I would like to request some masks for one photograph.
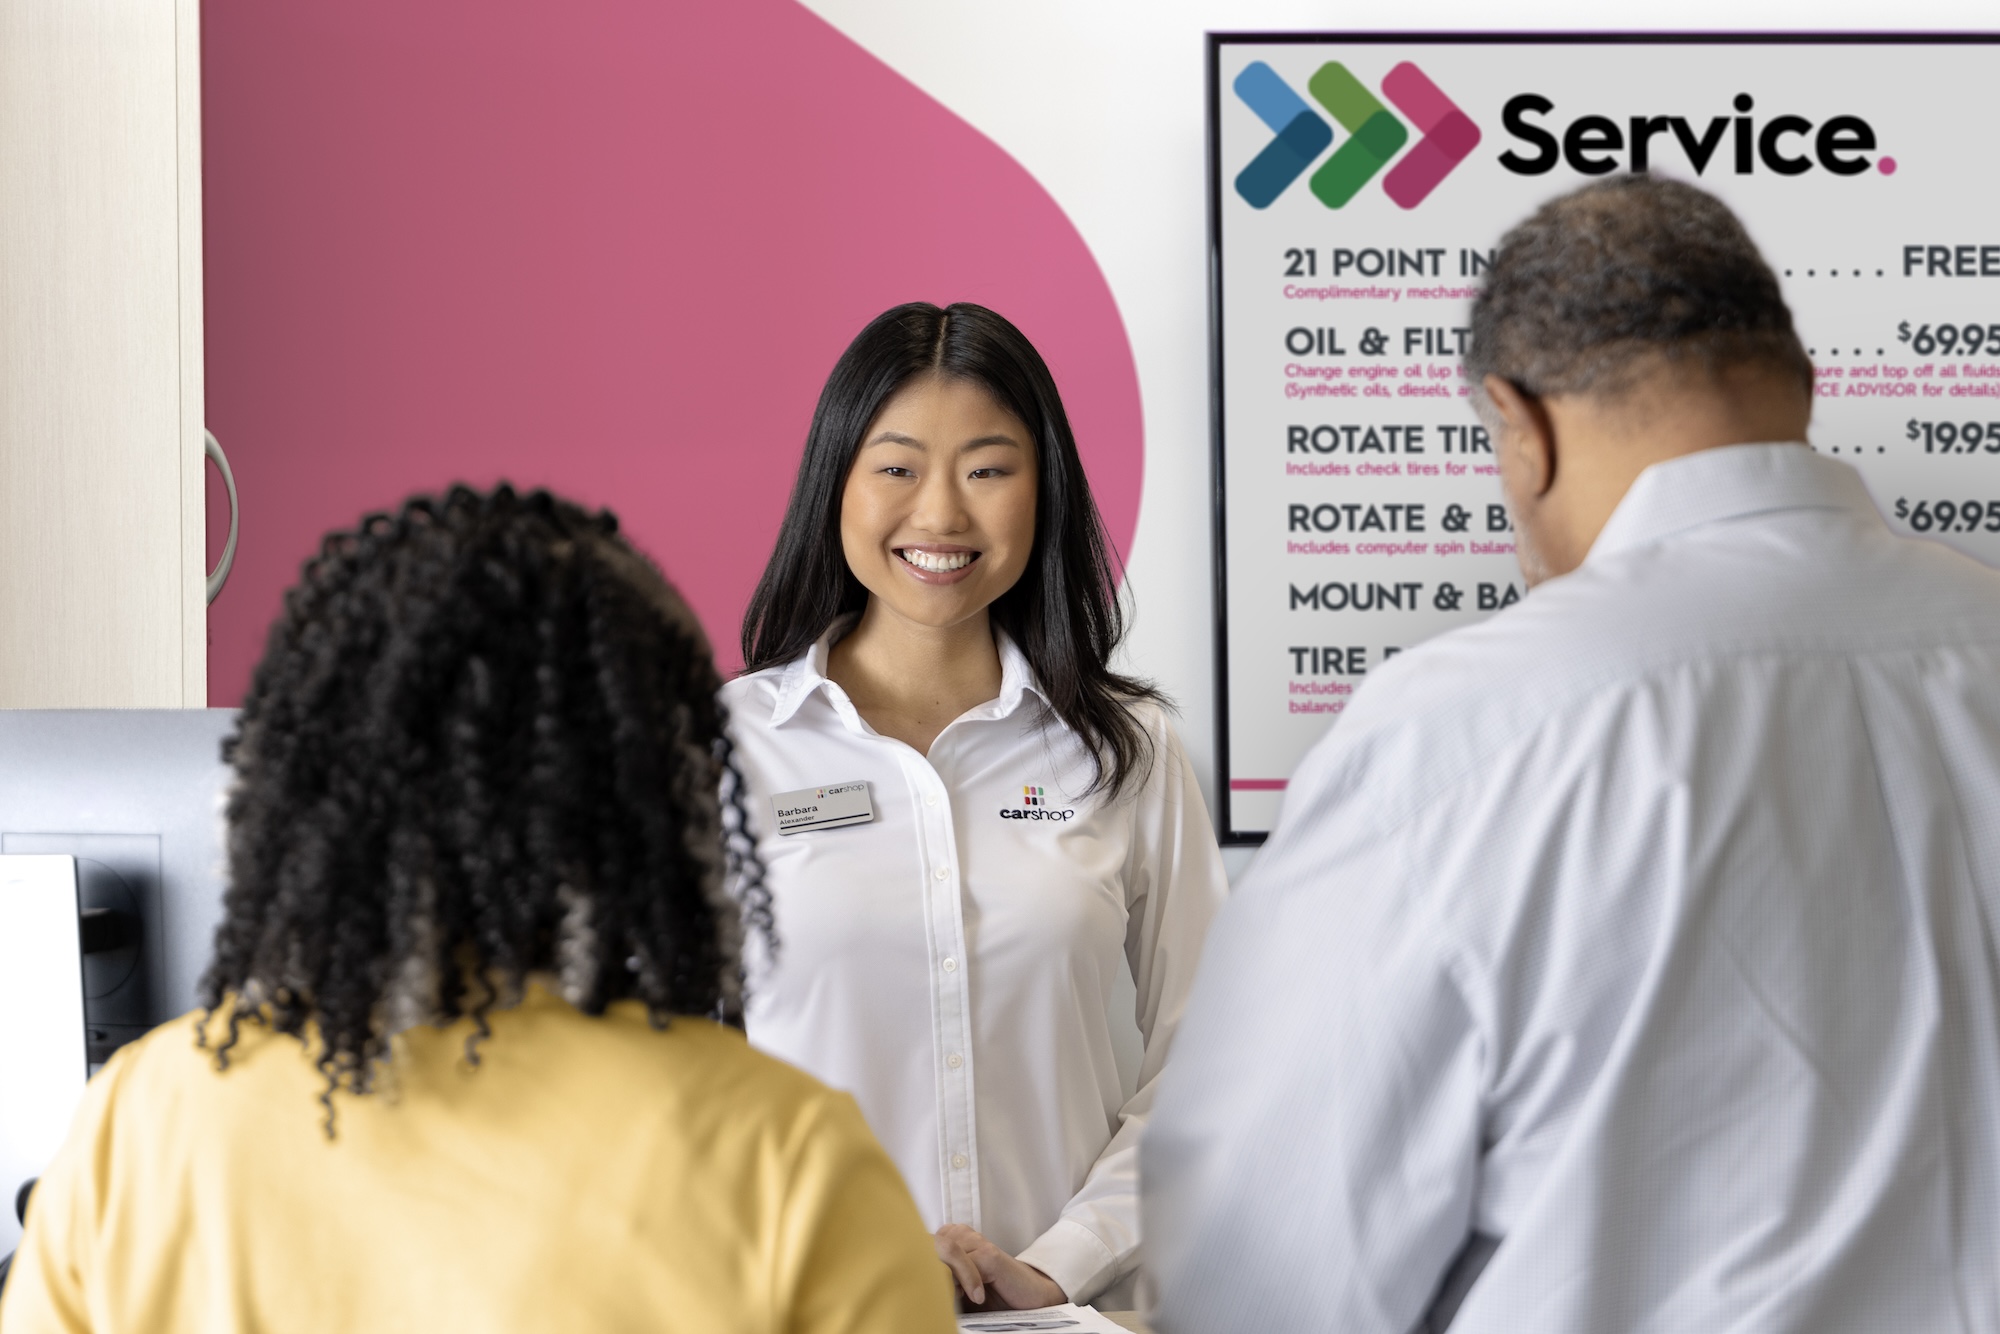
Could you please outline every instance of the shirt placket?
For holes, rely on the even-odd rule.
[[[904,761],[915,799],[924,858],[934,1042],[933,1057],[938,1101],[939,1149],[945,1220],[980,1229],[979,1168],[975,1111],[968,956],[963,917],[962,870],[958,854],[950,795],[942,778],[932,765],[912,757]]]

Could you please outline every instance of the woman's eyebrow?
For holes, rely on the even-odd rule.
[[[980,448],[998,446],[1022,449],[1021,441],[1009,434],[997,433],[971,439],[958,446],[960,453]],[[896,431],[883,431],[869,438],[868,445],[884,444],[899,445],[927,451],[928,445],[922,440]]]

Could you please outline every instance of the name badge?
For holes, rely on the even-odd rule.
[[[833,828],[872,821],[874,814],[866,781],[853,781],[774,795],[772,799],[778,834],[783,835],[812,830]]]

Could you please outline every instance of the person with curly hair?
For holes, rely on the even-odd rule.
[[[950,1289],[911,1199],[850,1098],[747,1046],[739,936],[770,936],[770,901],[747,829],[714,663],[693,614],[606,514],[505,487],[419,498],[328,537],[289,595],[224,754],[236,777],[227,805],[229,886],[201,1008],[121,1050],[91,1084],[68,1141],[34,1193],[0,1328],[27,1331],[256,1329],[837,1331],[951,1329]]]

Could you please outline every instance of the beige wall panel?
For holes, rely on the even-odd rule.
[[[198,86],[189,90],[193,6],[173,0],[5,0],[0,5],[0,705],[18,707],[175,707],[190,701],[190,551],[197,609],[201,554],[198,462],[190,480],[190,440],[199,449],[199,228],[193,230],[192,289],[182,241],[189,208],[198,220],[199,177],[182,182],[184,108],[198,106]]]
[[[179,323],[179,446],[181,526],[180,611],[181,648],[181,706],[195,708],[207,705],[205,466],[204,452],[205,390],[201,160],[200,0],[176,0],[177,251]]]

